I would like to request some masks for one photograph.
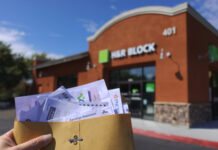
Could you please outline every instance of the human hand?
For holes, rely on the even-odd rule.
[[[52,138],[51,134],[43,135],[39,137],[33,139],[21,144],[17,145],[16,145],[13,134],[13,129],[9,131],[1,136],[0,137],[0,150],[37,150],[44,147],[50,143],[52,139]]]

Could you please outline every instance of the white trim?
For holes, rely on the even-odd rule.
[[[203,17],[194,9],[189,5],[188,4],[188,8],[187,12],[191,15],[198,21],[203,25],[214,34],[217,36],[218,36],[218,30],[213,26]]]
[[[190,14],[206,27],[213,33],[217,36],[218,36],[218,31],[209,23],[197,12],[187,3],[182,3],[184,4],[181,4],[172,8],[168,7],[154,6],[148,7],[144,7],[131,10],[123,13],[115,17],[106,23],[93,35],[87,38],[87,41],[90,42],[94,41],[95,39],[107,29],[114,24],[127,18],[139,15],[146,14],[160,14],[165,15],[172,16],[186,12],[187,12]]]

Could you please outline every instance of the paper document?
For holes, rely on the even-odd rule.
[[[100,80],[91,83],[76,87],[72,88],[66,89],[62,86],[56,90],[52,92],[43,94],[39,94],[27,96],[17,97],[15,99],[16,110],[17,120],[20,121],[46,122],[54,122],[73,121],[103,116],[107,115],[118,114],[129,113],[128,106],[127,104],[122,104],[120,92],[120,89],[116,89],[108,90],[104,81],[105,80]]]
[[[116,89],[109,90],[110,97],[111,97],[114,110],[115,114],[122,114],[123,112],[122,101],[121,100],[120,89],[118,88]]]

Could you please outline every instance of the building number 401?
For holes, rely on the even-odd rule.
[[[170,36],[174,34],[176,34],[176,27],[174,26],[175,27],[171,27],[164,29],[164,30],[162,34],[164,36]]]

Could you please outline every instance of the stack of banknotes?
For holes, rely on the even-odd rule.
[[[122,103],[121,99],[120,88],[116,89],[108,90],[104,80],[100,80],[91,83],[76,87],[66,89],[62,86],[53,92],[41,94],[27,96],[17,97],[15,99],[16,113],[18,122],[19,121],[46,122],[56,122],[73,121],[103,116],[107,115],[118,114],[122,114],[129,113],[128,105],[126,103]]]

